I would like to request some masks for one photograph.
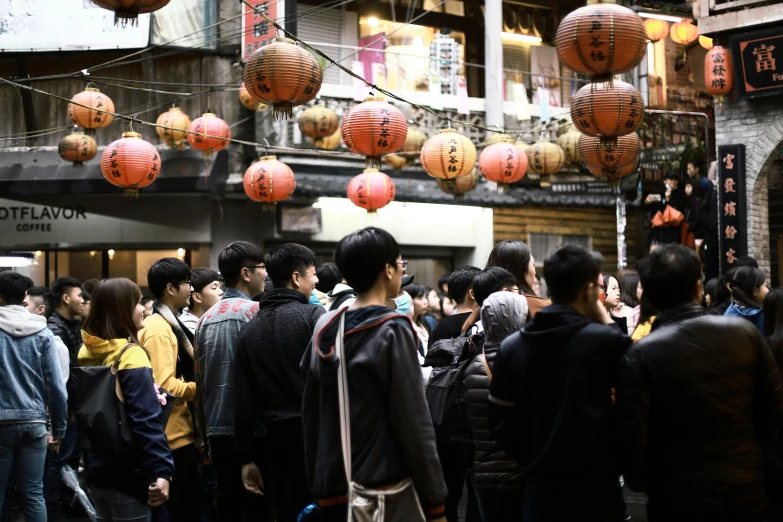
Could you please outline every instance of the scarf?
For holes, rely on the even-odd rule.
[[[195,339],[189,329],[182,324],[168,306],[158,299],[153,304],[153,312],[161,316],[170,326],[178,342],[177,376],[183,376],[189,382],[195,381],[195,359],[193,346]],[[183,362],[183,351],[186,356]]]

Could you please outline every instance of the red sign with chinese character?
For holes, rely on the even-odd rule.
[[[254,51],[272,42],[278,36],[276,28],[262,16],[243,3],[244,15],[242,19],[242,34],[241,45],[243,62],[247,61]],[[285,0],[247,0],[270,18],[284,27],[283,18],[285,11]]]
[[[718,228],[720,243],[720,251],[722,274],[736,265],[737,259],[746,254],[747,248],[745,201],[745,169],[744,158],[745,150],[743,145],[727,145],[718,147],[719,175],[719,182],[717,188],[719,192],[720,204],[718,208],[720,224]]]
[[[734,36],[732,38],[732,52],[737,79],[738,94],[743,97],[749,97],[779,94],[783,91],[783,29],[778,28],[769,30]]]

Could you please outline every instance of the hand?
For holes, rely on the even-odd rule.
[[[654,194],[650,194],[646,197],[645,202],[646,204],[650,204],[656,200],[655,196]]]
[[[255,463],[244,464],[241,472],[243,485],[246,491],[258,496],[264,496],[264,484],[262,476],[259,469]]]
[[[47,438],[48,451],[51,453],[58,453],[60,448],[61,443],[61,439],[55,439],[52,435],[48,435]]]
[[[155,483],[149,486],[148,491],[148,505],[152,507],[158,507],[164,504],[169,499],[169,487],[170,485],[169,480],[162,478],[158,478]]]

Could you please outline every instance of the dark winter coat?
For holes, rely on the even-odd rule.
[[[81,332],[81,324],[79,319],[67,319],[56,311],[48,318],[47,325],[54,335],[60,337],[68,349],[69,353],[71,367],[79,367],[78,357],[79,351],[83,343]]]

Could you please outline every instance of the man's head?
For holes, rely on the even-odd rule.
[[[190,311],[196,315],[205,312],[221,299],[223,293],[217,272],[207,268],[198,268],[192,270],[190,275],[192,291],[189,305]]]
[[[553,251],[545,260],[543,273],[552,302],[556,304],[570,305],[584,315],[594,306],[601,291],[601,287],[599,282],[602,260],[599,254],[573,244],[564,244]]]
[[[519,287],[515,276],[508,271],[500,267],[492,266],[485,269],[475,275],[472,285],[474,296],[477,303],[482,306],[485,300],[493,293],[503,291],[511,291],[515,293],[519,293]]]
[[[760,268],[757,260],[751,256],[741,256],[735,264],[735,268],[747,267]]]
[[[86,280],[82,284],[82,288],[83,292],[86,292],[92,295],[96,287],[100,284],[100,280],[94,278]]]
[[[162,302],[175,312],[189,305],[191,292],[191,269],[186,263],[177,258],[170,257],[161,259],[152,265],[147,273],[148,286],[154,297]]]
[[[703,168],[703,163],[699,160],[693,160],[687,164],[687,175],[690,177],[699,177],[704,169]]]
[[[27,290],[33,287],[34,283],[31,279],[16,272],[10,271],[0,272],[0,306],[8,306],[12,305],[23,306]]]
[[[382,297],[385,301],[397,297],[400,292],[404,268],[399,245],[392,235],[383,229],[375,227],[367,227],[342,238],[336,247],[334,255],[335,262],[347,283],[352,288],[359,294],[365,294],[374,288],[383,293]]]
[[[448,286],[451,273],[446,273],[439,278],[438,283],[439,293],[446,294],[448,293]]]
[[[263,253],[252,244],[242,241],[237,241],[227,246],[218,257],[218,268],[225,281],[227,288],[240,290],[251,297],[261,294],[264,290],[264,281],[267,276]]]
[[[32,314],[44,316],[48,316],[47,309],[49,289],[42,287],[32,287],[27,290],[24,300],[24,306]]]
[[[286,243],[276,248],[267,254],[265,262],[267,271],[275,288],[287,288],[298,291],[309,298],[318,283],[319,279],[316,275],[316,257],[313,251],[306,247],[295,243]]]
[[[91,304],[91,294],[83,289],[82,291],[83,301],[82,310],[79,315],[83,323],[90,312]]]
[[[449,296],[457,303],[458,307],[465,308],[474,309],[478,307],[474,294],[473,283],[474,278],[482,271],[474,266],[464,266],[454,271],[449,278]]]
[[[324,293],[328,293],[334,289],[336,285],[343,281],[343,276],[339,269],[335,263],[323,263],[317,267],[316,273],[317,273],[319,282],[316,286],[316,289]]]
[[[662,312],[671,309],[690,304],[701,302],[702,296],[701,266],[698,257],[692,249],[679,245],[663,245],[651,253],[640,262],[639,272],[645,296],[653,306]]]
[[[82,312],[83,300],[81,285],[80,281],[71,277],[60,277],[51,284],[49,298],[50,304],[50,308],[65,317],[71,319]]]
[[[665,175],[664,180],[665,185],[671,190],[677,190],[679,182],[679,177],[676,172],[670,171]]]

